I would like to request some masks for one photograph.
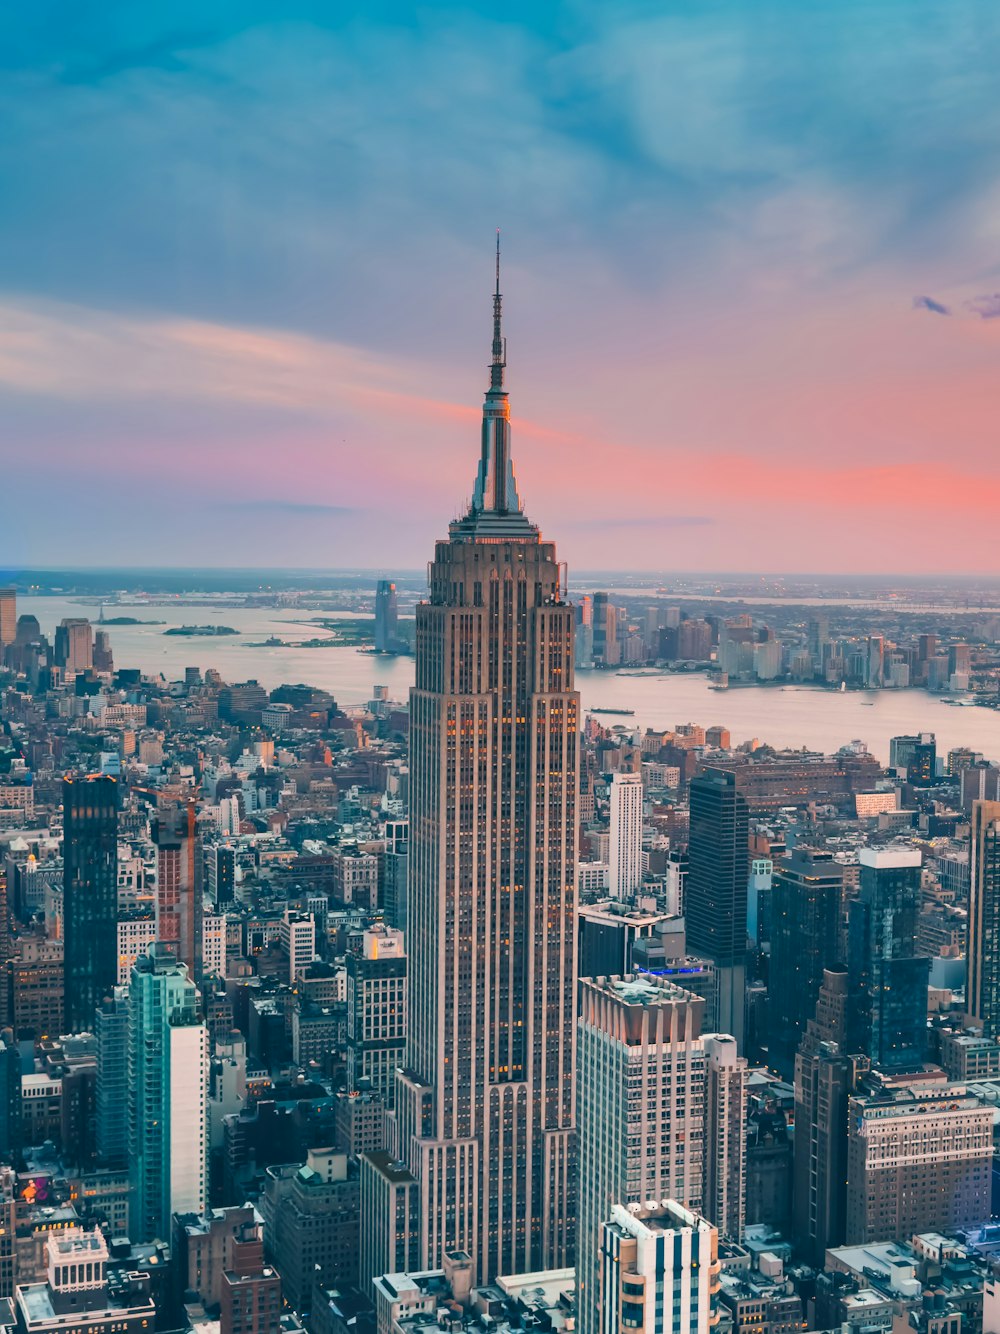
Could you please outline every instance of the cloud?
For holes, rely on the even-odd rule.
[[[966,303],[967,307],[982,319],[987,320],[1000,318],[1000,293],[982,295],[972,299]]]
[[[936,314],[941,315],[948,316],[952,313],[950,308],[928,296],[927,295],[913,297],[913,307],[916,309],[923,309]]]

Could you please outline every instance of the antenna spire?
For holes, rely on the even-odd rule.
[[[503,390],[503,374],[506,363],[505,356],[505,341],[502,336],[501,325],[502,300],[500,290],[500,228],[497,232],[496,265],[496,283],[493,301],[493,334],[491,376],[490,385],[491,390]]]

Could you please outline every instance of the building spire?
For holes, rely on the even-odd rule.
[[[524,516],[517,489],[511,455],[510,410],[504,379],[506,364],[506,342],[502,333],[502,299],[500,289],[500,229],[497,233],[495,283],[493,298],[493,337],[489,387],[486,392],[483,413],[480,459],[471,504],[465,517],[454,522],[449,529],[454,539],[467,540],[482,537],[531,539],[537,541],[540,533]]]
[[[500,289],[500,231],[498,227],[496,246],[496,283],[493,301],[493,321],[494,327],[492,349],[491,381],[490,388],[494,391],[503,389],[503,373],[506,365],[505,344],[501,329],[502,299]]]

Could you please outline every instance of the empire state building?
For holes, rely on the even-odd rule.
[[[437,543],[429,572],[430,598],[416,609],[416,684],[411,693],[408,1055],[397,1085],[394,1146],[420,1187],[421,1264],[437,1268],[446,1252],[465,1251],[472,1257],[476,1280],[573,1263],[575,1206],[574,1059],[575,1041],[575,878],[580,698],[573,688],[574,611],[565,598],[554,544],[545,540],[521,509],[511,457],[498,250],[490,382],[485,398],[479,466],[469,511],[450,525],[448,538]]]

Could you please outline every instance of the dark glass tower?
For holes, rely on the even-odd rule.
[[[848,924],[849,950],[848,964],[852,1010],[848,1031],[850,1050],[866,1053],[875,1067],[889,1073],[921,1069],[926,1053],[929,959],[915,956],[915,941],[920,899],[921,853],[907,848],[865,849],[860,850],[860,888],[858,898],[850,904]]]
[[[972,807],[970,842],[970,893],[967,1002],[970,1015],[982,1023],[984,1036],[1000,1037],[1000,801],[975,800]]]
[[[118,783],[112,776],[111,775],[65,776],[62,785],[64,820],[64,909],[65,1009],[68,1032],[92,1030],[96,1009],[104,997],[111,994],[117,980],[117,865]]]
[[[689,869],[685,897],[686,940],[691,953],[709,958],[716,964],[718,992],[716,1028],[735,1037],[741,1049],[744,1041],[744,1007],[747,942],[747,904],[749,873],[749,810],[745,798],[738,792],[734,773],[709,768],[690,781]]]
[[[796,1050],[814,1013],[825,969],[836,963],[840,897],[843,889],[843,871],[830,852],[796,847],[777,868],[770,897],[771,949],[768,982],[769,1061],[788,1079],[794,1072]]]

